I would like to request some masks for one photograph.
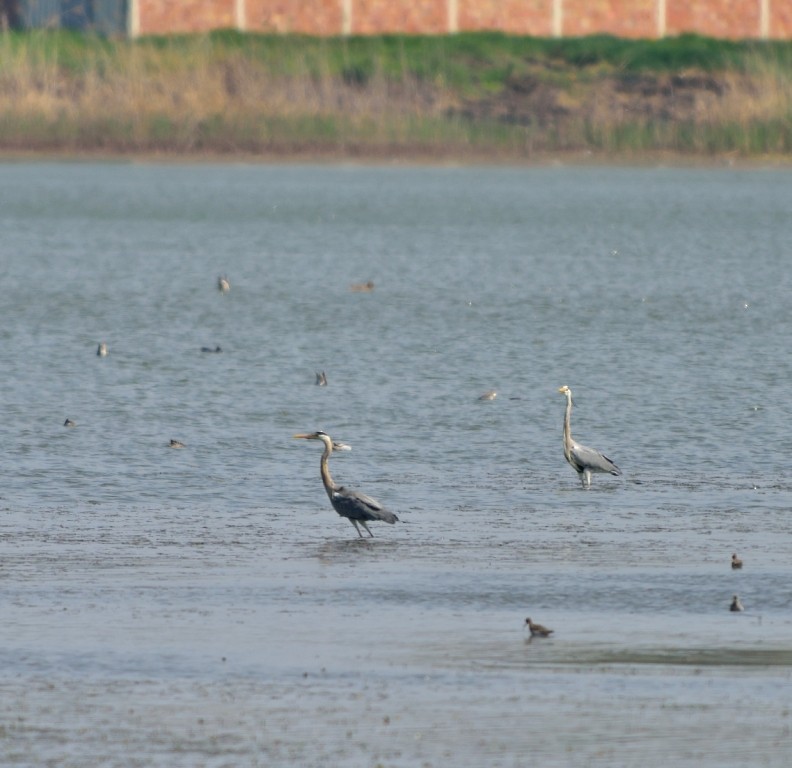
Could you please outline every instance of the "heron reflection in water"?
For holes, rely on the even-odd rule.
[[[324,444],[324,450],[320,462],[320,471],[323,484],[333,507],[339,515],[350,520],[361,538],[364,537],[359,527],[361,524],[371,538],[373,534],[366,523],[373,521],[382,521],[393,525],[399,518],[393,513],[384,508],[378,501],[366,495],[339,485],[334,481],[329,472],[328,459],[334,450],[350,450],[348,445],[335,443],[323,430],[312,433],[296,434],[292,437],[296,439],[319,440]]]
[[[578,443],[572,438],[570,424],[573,401],[571,389],[566,385],[559,388],[558,392],[565,395],[567,401],[563,429],[563,436],[564,454],[567,461],[579,475],[583,488],[589,489],[591,485],[591,475],[596,472],[617,475],[622,475],[621,471],[615,463],[601,452]]]

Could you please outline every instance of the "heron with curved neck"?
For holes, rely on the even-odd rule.
[[[557,391],[566,396],[566,406],[563,430],[563,436],[564,454],[567,461],[579,475],[583,488],[587,489],[591,487],[591,479],[592,473],[608,473],[614,475],[621,475],[622,473],[618,466],[610,459],[599,451],[576,442],[571,435],[571,415],[573,402],[571,389],[565,385]]]
[[[364,537],[360,529],[361,524],[370,537],[374,537],[366,522],[381,521],[392,524],[398,521],[398,517],[373,498],[335,483],[330,473],[328,461],[334,450],[350,450],[348,446],[342,443],[334,443],[331,437],[323,431],[295,434],[294,439],[320,440],[324,446],[320,462],[320,472],[323,484],[333,507],[340,516],[349,519],[354,526],[359,536]]]

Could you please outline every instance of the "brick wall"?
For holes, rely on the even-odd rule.
[[[138,28],[140,34],[157,34],[201,32],[219,28],[232,28],[236,26],[235,9],[235,0],[137,0]]]
[[[509,34],[543,36],[576,36],[604,33],[633,38],[647,38],[691,32],[722,38],[792,38],[792,0],[126,0],[131,4],[132,34],[158,34],[196,32],[219,28],[238,28],[254,32],[297,33],[320,35],[404,33],[417,34],[443,34],[456,31],[501,30]]]
[[[481,0],[457,0],[459,31],[499,30],[509,34],[548,37],[553,35],[553,0],[501,0],[501,2],[481,2]]]
[[[667,35],[674,35],[693,30],[703,30],[706,35],[719,38],[745,38],[758,37],[760,32],[760,12],[761,4],[759,0],[748,2],[741,0],[711,0],[695,2],[688,0],[667,0]]]
[[[340,34],[343,28],[343,9],[341,0],[271,0],[267,2],[260,0],[248,0],[245,9],[246,28],[251,31],[274,33],[298,33],[319,36]]]

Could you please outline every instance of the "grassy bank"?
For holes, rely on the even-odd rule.
[[[202,36],[116,41],[64,32],[0,33],[0,151],[228,153],[352,156],[482,156],[529,159],[547,153],[587,151],[632,157],[651,151],[711,156],[730,152],[747,156],[792,154],[792,43],[734,43],[690,36],[660,41],[628,41],[605,37],[558,40],[508,37],[492,33],[437,37],[394,37],[333,39],[257,36],[225,32]]]

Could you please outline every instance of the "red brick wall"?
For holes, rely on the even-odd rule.
[[[218,28],[233,28],[236,23],[234,11],[234,0],[138,0],[140,34],[157,34],[202,32]]]
[[[449,23],[446,0],[352,0],[351,27],[352,34],[371,34],[404,32],[410,34],[443,34],[447,32]]]
[[[517,35],[552,36],[554,0],[388,0],[244,0],[245,29],[256,32],[299,33],[315,35],[341,35],[344,30],[344,7],[350,8],[350,30],[352,34],[408,33],[415,34],[446,34],[452,28],[449,7],[456,7],[456,26],[459,31],[498,30]],[[624,37],[657,37],[659,0],[561,0],[563,36],[578,36],[604,32]],[[756,38],[760,36],[760,10],[762,0],[666,0],[666,34],[672,36],[687,32],[723,38]],[[137,3],[140,34],[157,34],[199,32],[217,28],[231,28],[237,25],[236,0],[128,0]],[[769,0],[769,36],[775,38],[792,40],[792,0]]]
[[[247,0],[246,11],[246,22],[248,31],[275,33],[296,33],[320,36],[325,35],[339,35],[342,31],[342,4],[340,0],[257,0]]]
[[[657,0],[563,0],[563,36],[581,36],[604,32],[618,36],[634,38],[653,38],[657,36],[658,25],[657,20]]]
[[[771,0],[770,5],[770,37],[784,39],[792,39],[792,2],[785,2],[781,0]]]
[[[760,0],[706,0],[706,2],[689,0],[667,0],[667,18],[666,35],[673,36],[685,32],[694,31],[702,35],[720,38],[757,38],[760,32]],[[780,4],[788,0],[775,0],[775,4]]]
[[[458,14],[458,31],[500,30],[509,34],[547,37],[552,35],[553,0],[502,0],[498,2],[482,2],[482,0],[457,0]]]

